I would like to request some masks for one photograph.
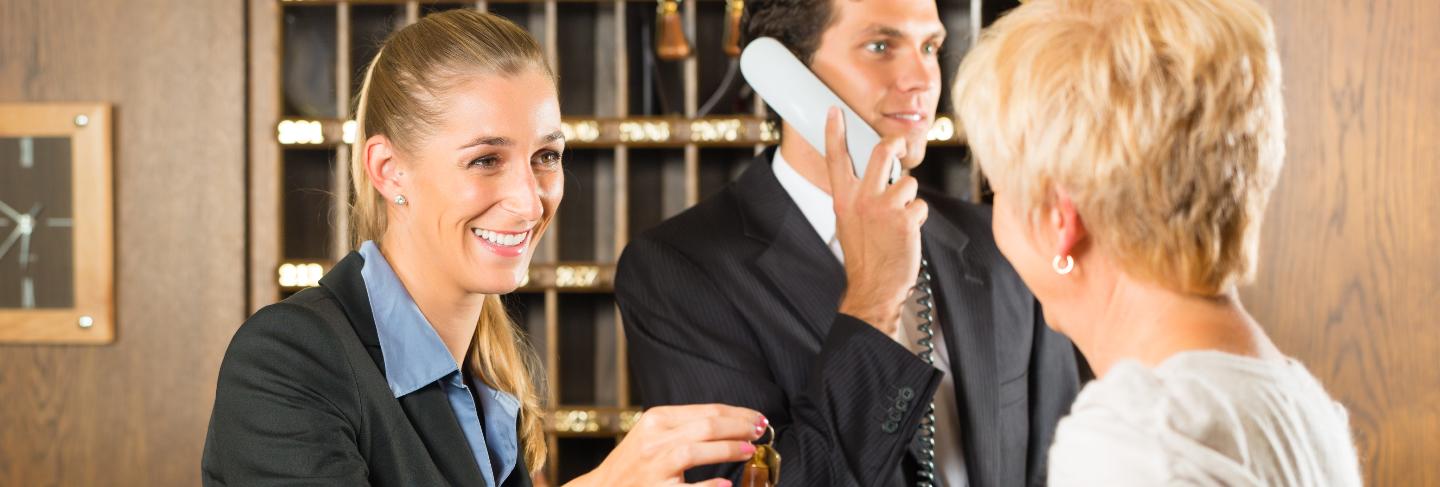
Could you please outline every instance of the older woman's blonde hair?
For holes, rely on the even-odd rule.
[[[997,188],[1012,193],[1025,213],[1050,207],[1057,187],[1071,198],[1097,248],[1116,261],[1127,274],[1189,294],[1214,295],[1253,276],[1261,217],[1282,163],[1284,134],[1278,63],[1272,23],[1263,9],[1250,0],[1031,0],[995,22],[963,61],[951,93],[972,153]]]
[[[397,147],[408,152],[417,148],[434,129],[444,111],[445,95],[468,78],[479,75],[514,75],[528,69],[539,70],[554,79],[540,46],[527,32],[502,17],[466,9],[458,9],[430,15],[390,35],[368,68],[357,101],[357,131],[352,150],[351,172],[355,199],[350,212],[357,245],[366,240],[379,240],[387,228],[385,199],[373,186],[364,165],[364,143],[373,135],[385,135]],[[486,297],[465,365],[474,376],[492,388],[514,395],[521,403],[519,422],[520,443],[527,467],[534,473],[544,465],[547,453],[540,400],[541,382],[530,373],[538,361],[510,318],[497,294]]]

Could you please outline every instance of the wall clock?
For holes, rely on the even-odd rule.
[[[112,173],[110,107],[106,104],[0,104],[0,342],[102,344],[113,342],[115,332]]]

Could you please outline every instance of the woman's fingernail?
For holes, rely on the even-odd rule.
[[[746,454],[753,454],[756,449],[755,445],[747,442],[743,444],[742,448],[742,452]]]
[[[726,480],[721,480],[720,485],[722,487],[732,487],[732,483],[730,481]]]
[[[765,429],[763,426],[758,425],[755,428],[755,437],[757,438],[764,435]]]

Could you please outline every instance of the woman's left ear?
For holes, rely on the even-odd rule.
[[[1076,210],[1072,199],[1065,190],[1056,188],[1054,192],[1053,204],[1050,210],[1050,224],[1056,236],[1056,256],[1060,258],[1067,256],[1072,257],[1077,246],[1086,238],[1088,234],[1082,219]]]

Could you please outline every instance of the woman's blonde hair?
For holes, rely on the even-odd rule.
[[[352,151],[351,171],[355,198],[350,214],[356,243],[380,239],[387,229],[386,201],[373,186],[364,165],[364,145],[371,136],[384,135],[398,150],[413,151],[434,130],[445,108],[444,97],[452,89],[475,75],[516,75],[527,69],[541,69],[554,80],[541,48],[527,32],[501,17],[462,8],[431,15],[390,35],[368,68],[357,101],[357,128]],[[527,467],[533,472],[542,468],[547,454],[540,397],[540,379],[530,373],[537,362],[534,353],[508,315],[498,295],[488,295],[464,366],[487,385],[515,396],[521,402],[519,437]]]
[[[1253,276],[1261,217],[1282,163],[1284,137],[1279,68],[1271,18],[1251,0],[1033,0],[1010,12],[990,27],[963,61],[951,93],[973,155],[996,186],[1016,195],[1025,211],[1049,207],[1055,186],[1068,193],[1097,245],[1129,274],[1190,294],[1214,295]]]

